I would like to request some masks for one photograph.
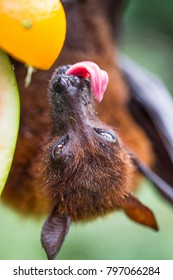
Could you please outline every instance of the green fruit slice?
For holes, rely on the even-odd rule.
[[[19,98],[19,94],[15,77],[11,64],[7,55],[0,49],[0,195],[1,195],[7,179],[10,169],[12,162],[15,149],[18,132],[19,126],[20,105]]]

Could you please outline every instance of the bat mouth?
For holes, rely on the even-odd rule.
[[[102,100],[108,84],[109,79],[108,75],[106,71],[100,69],[98,65],[90,61],[82,61],[84,62],[80,62],[73,65],[69,65],[63,66],[57,69],[54,74],[50,83],[50,87],[54,92],[61,93],[67,93],[70,95],[75,95],[86,87],[86,85],[88,86],[88,90],[91,91],[91,86],[92,88],[92,92],[97,102],[101,102],[101,100]]]
[[[90,101],[91,99],[91,83],[89,79],[76,75],[66,74],[67,69],[71,67],[69,65],[67,66],[63,66],[57,69],[53,75],[49,85],[49,90],[51,95],[54,100],[55,98],[57,102],[54,103],[57,103],[62,102],[62,106],[64,102],[65,103],[70,105],[71,101],[72,103],[75,108],[74,103],[79,104],[83,98],[84,99]]]
[[[84,62],[79,62],[71,66],[67,69],[66,74],[71,74],[76,75],[80,77],[86,78],[90,78],[92,88],[95,98],[97,102],[101,102],[101,100],[102,100],[108,84],[109,79],[108,75],[106,71],[100,69],[99,67],[96,63],[89,61],[82,61]]]

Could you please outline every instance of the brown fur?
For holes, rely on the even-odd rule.
[[[105,167],[100,164],[104,161],[102,154],[102,150],[93,143],[78,143],[78,150],[72,151],[76,157],[76,166],[79,161],[79,169],[82,173],[78,172],[78,178],[75,177],[75,166],[62,176],[59,181],[60,187],[56,193],[52,192],[56,184],[52,176],[51,188],[45,188],[45,176],[41,174],[42,166],[48,165],[47,159],[44,159],[44,148],[50,136],[50,108],[47,93],[48,81],[55,68],[60,65],[71,64],[85,60],[90,60],[97,63],[101,68],[107,71],[110,79],[107,91],[101,104],[98,105],[97,109],[100,119],[108,125],[115,127],[120,137],[126,145],[131,148],[146,164],[150,164],[153,160],[152,147],[145,134],[137,125],[133,120],[126,106],[128,99],[128,92],[126,86],[116,63],[116,53],[113,39],[112,38],[112,27],[109,22],[106,13],[98,1],[87,1],[74,1],[77,6],[71,7],[67,7],[68,13],[67,13],[69,25],[65,47],[57,61],[50,71],[37,71],[33,76],[30,86],[26,90],[24,87],[24,81],[26,74],[26,70],[22,64],[14,62],[16,75],[21,95],[21,122],[19,136],[14,161],[8,181],[3,194],[3,199],[21,212],[40,214],[47,212],[53,207],[53,203],[58,202],[58,212],[63,213],[70,212],[74,220],[79,219],[87,219],[111,211],[119,206],[121,198],[118,202],[116,197],[123,198],[126,192],[135,188],[137,177],[135,177],[131,183],[131,174],[134,170],[131,166],[129,158],[122,148],[121,140],[119,140],[120,148],[117,153],[112,154],[110,159],[107,163],[109,173],[111,169],[115,171],[108,180],[105,171]],[[101,197],[98,201],[99,191],[96,191],[95,198],[93,201],[94,213],[90,211],[91,196],[87,189],[96,187],[90,185],[90,180],[93,182],[92,176],[96,176],[91,171],[96,170],[97,175],[94,179],[98,189],[102,188],[102,197],[106,197],[105,202]],[[86,157],[83,156],[89,153],[96,159],[94,165],[86,163]],[[68,184],[68,190],[67,195],[68,207],[63,204],[63,190]],[[78,191],[84,184],[86,187],[82,194]],[[50,141],[49,145],[54,142],[56,137],[54,136]],[[66,178],[66,174],[70,175],[70,183]],[[102,177],[103,184],[100,186],[100,177]],[[49,186],[49,180],[46,185]],[[56,181],[58,177],[56,174]]]

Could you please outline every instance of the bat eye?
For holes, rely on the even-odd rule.
[[[107,130],[98,128],[94,128],[94,131],[102,137],[110,141],[111,141],[115,142],[116,140],[116,136],[111,132]]]
[[[55,159],[55,161],[60,158],[63,152],[66,147],[66,143],[67,144],[69,140],[68,136],[64,137],[59,140],[53,145],[51,155],[54,161]]]

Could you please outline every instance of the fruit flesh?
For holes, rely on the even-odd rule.
[[[20,110],[19,97],[18,90],[14,74],[11,64],[6,54],[0,49],[0,195],[1,195],[9,173],[12,162],[15,149],[18,132],[19,126],[19,118]]]
[[[66,32],[66,19],[63,7],[60,1],[56,0],[41,0],[37,1],[29,0],[0,0],[0,48],[5,51],[17,60],[36,68],[46,70],[50,68],[59,55],[64,43]]]

